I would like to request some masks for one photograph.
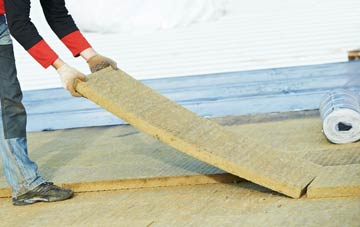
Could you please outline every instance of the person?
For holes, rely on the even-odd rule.
[[[38,172],[38,166],[28,156],[26,133],[26,112],[22,102],[22,91],[17,76],[12,41],[9,33],[23,46],[31,56],[45,68],[54,67],[59,75],[64,87],[75,97],[82,96],[74,89],[74,83],[76,79],[86,81],[85,75],[67,64],[57,55],[40,35],[29,17],[31,4],[30,0],[0,0],[0,102],[1,106],[0,123],[0,151],[5,177],[12,190],[12,201],[14,205],[26,205],[38,202],[51,202],[65,200],[71,198],[74,193],[70,190],[61,188],[45,180]],[[39,0],[47,21],[53,31],[71,52],[76,57],[80,56],[86,60],[92,73],[110,66],[117,70],[116,62],[111,59],[98,54],[80,32],[68,11],[63,0]]]

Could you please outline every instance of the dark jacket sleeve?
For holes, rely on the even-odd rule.
[[[5,6],[9,29],[14,38],[45,68],[51,65],[58,57],[57,55],[42,38],[39,34],[36,28],[29,17],[31,5],[31,0],[5,0]],[[48,23],[55,33],[70,50],[74,56],[78,56],[82,51],[90,47],[90,45],[80,32],[66,9],[64,0],[41,0],[41,4]]]
[[[73,19],[69,13],[65,5],[65,1],[63,0],[40,0],[41,5],[45,16],[47,21],[51,28],[58,37],[60,39],[61,39],[67,35],[78,30],[79,30],[75,24],[74,20]]]
[[[74,56],[79,56],[80,53],[91,46],[83,36],[77,27],[72,17],[69,13],[66,7],[64,0],[40,0],[43,10],[45,16],[47,21],[51,28],[58,37],[68,48],[72,52]]]
[[[30,13],[30,9],[31,5],[30,0],[4,0],[5,8],[9,29],[12,35],[42,66],[46,68],[52,64],[58,57],[56,53],[52,50],[39,34],[36,28],[29,17]]]
[[[29,49],[37,43],[43,39],[39,34],[36,28],[29,17],[30,13],[30,0],[5,0],[6,14],[9,28],[14,38],[27,50]]]

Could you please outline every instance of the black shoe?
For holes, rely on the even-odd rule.
[[[73,195],[73,191],[71,190],[61,188],[55,185],[51,182],[45,182],[34,189],[30,191],[25,194],[12,199],[13,205],[17,206],[21,206],[28,205],[39,202],[53,202],[65,200],[71,198]]]

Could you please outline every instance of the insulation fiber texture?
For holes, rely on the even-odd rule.
[[[304,193],[307,186],[316,176],[319,170],[320,166],[301,158],[295,158],[291,155],[280,152],[270,145],[266,145],[244,135],[236,135],[221,126],[190,111],[153,90],[121,70],[115,71],[108,68],[88,76],[88,82],[79,82],[76,89],[81,94],[130,124],[139,130],[148,134],[177,150],[225,171],[291,197],[298,198]]]

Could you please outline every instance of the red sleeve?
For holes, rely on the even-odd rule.
[[[91,46],[79,30],[77,30],[63,37],[61,40],[67,47],[71,52],[72,52],[73,56],[78,57],[82,51],[91,47]]]
[[[5,13],[4,1],[2,0],[0,0],[0,15],[6,14]]]
[[[29,49],[27,50],[30,55],[45,68],[47,68],[54,63],[57,58],[58,60],[58,56],[44,40],[41,40]]]

